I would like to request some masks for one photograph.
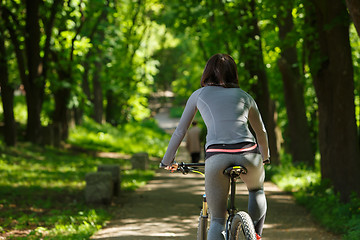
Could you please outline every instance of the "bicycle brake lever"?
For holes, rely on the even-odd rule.
[[[180,167],[177,169],[183,173],[181,174],[183,174],[185,175],[189,173],[189,169],[185,167]]]

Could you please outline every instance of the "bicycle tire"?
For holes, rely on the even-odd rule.
[[[203,212],[201,209],[198,222],[197,235],[197,240],[205,240],[207,239],[207,235],[209,223],[209,216],[210,218],[209,212],[207,216],[203,216]]]
[[[232,218],[230,233],[230,239],[233,240],[257,240],[254,225],[252,220],[248,213],[244,212],[245,211],[241,211],[237,213],[236,213],[233,219]]]

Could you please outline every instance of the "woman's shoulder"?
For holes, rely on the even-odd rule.
[[[200,95],[200,94],[204,89],[204,87],[202,87],[194,91],[191,95],[192,96],[196,96]]]
[[[192,101],[196,102],[199,96],[203,90],[203,86],[202,88],[200,88],[194,91],[190,96],[188,100],[188,102],[192,102]]]
[[[253,97],[250,95],[252,94],[250,94],[244,90],[240,88],[239,89],[240,93],[248,97],[248,98],[253,100]]]

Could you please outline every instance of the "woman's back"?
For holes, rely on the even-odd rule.
[[[255,102],[249,94],[239,88],[226,88],[215,86],[208,86],[197,90],[199,91],[196,102],[197,107],[200,112],[208,130],[206,147],[212,144],[248,142],[255,142],[255,139],[249,130],[248,125],[248,117],[250,108],[254,108],[257,109]]]

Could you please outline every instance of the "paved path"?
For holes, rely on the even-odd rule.
[[[116,213],[116,217],[104,228],[97,232],[91,239],[106,240],[157,240],[168,239],[191,240],[196,239],[197,222],[201,205],[202,197],[204,190],[204,180],[202,176],[193,174],[185,175],[177,173],[169,173],[163,170],[159,170],[155,178],[146,185],[135,192],[124,195],[118,208]],[[307,211],[303,207],[296,205],[292,196],[279,190],[273,183],[265,182],[265,188],[268,204],[268,210],[264,230],[263,240],[299,239],[304,240],[337,240],[341,238],[325,231],[314,222]],[[237,207],[243,209],[247,209],[247,191],[243,183],[239,183],[237,189]],[[189,158],[182,144],[178,154],[178,161],[183,161]],[[171,122],[167,122],[169,129],[176,125],[176,121]],[[159,118],[166,119],[166,113]]]

